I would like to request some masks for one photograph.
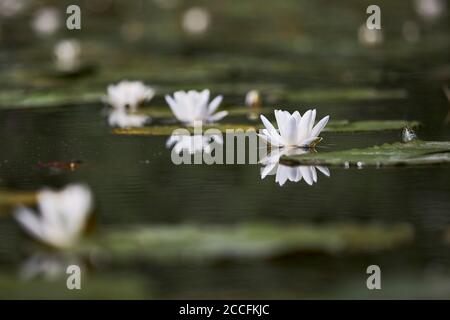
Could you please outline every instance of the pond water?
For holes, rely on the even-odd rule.
[[[290,1],[273,4],[273,11],[256,5],[256,1],[222,3],[218,1],[205,5],[213,16],[210,34],[192,40],[170,24],[186,9],[186,5],[168,11],[149,5],[136,17],[136,8],[127,12],[114,11],[116,15],[87,13],[87,26],[80,34],[90,60],[97,67],[93,74],[62,78],[52,75],[51,60],[40,60],[51,52],[51,40],[40,45],[19,27],[15,36],[3,33],[0,65],[3,96],[19,91],[18,100],[53,90],[63,97],[74,93],[75,99],[37,107],[20,107],[4,102],[0,110],[0,190],[19,192],[35,191],[45,186],[59,188],[73,182],[83,182],[92,189],[95,199],[95,225],[91,237],[129,226],[178,226],[191,224],[229,226],[263,222],[276,225],[302,224],[320,226],[339,224],[408,224],[414,231],[414,239],[406,244],[380,250],[328,253],[311,251],[265,258],[244,258],[220,260],[169,261],[148,259],[139,255],[119,260],[104,254],[69,257],[87,267],[85,289],[75,293],[65,289],[65,272],[50,279],[40,274],[67,262],[60,253],[41,246],[25,235],[11,215],[12,209],[5,207],[0,210],[0,298],[104,297],[109,298],[450,298],[450,243],[444,239],[450,227],[450,167],[444,166],[377,168],[330,167],[330,177],[318,173],[318,182],[311,186],[302,181],[278,185],[273,175],[261,179],[261,165],[173,165],[165,136],[114,136],[104,117],[105,106],[99,101],[77,101],[76,94],[84,90],[95,93],[104,92],[107,85],[121,79],[135,78],[156,86],[159,92],[149,105],[164,106],[163,94],[182,88],[211,88],[213,94],[224,94],[224,107],[242,105],[246,91],[256,88],[262,91],[264,106],[282,106],[287,109],[305,111],[307,107],[316,107],[319,116],[330,115],[333,120],[362,120],[385,119],[418,120],[423,125],[416,131],[422,140],[450,141],[450,125],[444,121],[450,109],[442,87],[450,82],[450,52],[448,14],[432,24],[423,22],[407,0],[395,4],[382,1],[386,41],[378,48],[365,48],[358,43],[357,29],[365,20],[365,6],[351,0],[347,5]],[[401,141],[401,129],[374,132],[324,133],[318,152],[364,147]],[[142,23],[146,31],[138,42],[125,44],[116,27],[110,36],[101,31],[117,21]],[[382,272],[382,291],[368,291],[366,285],[366,267],[372,264],[380,265]],[[404,21],[414,21],[422,32],[418,43],[408,43],[400,33]],[[80,160],[76,170],[55,170],[38,164]],[[31,266],[44,266],[44,271],[28,278],[24,274]],[[227,121],[237,123],[251,123],[244,115]],[[16,23],[7,20],[4,31]],[[269,23],[258,30],[259,21]],[[380,94],[367,94],[367,90],[374,90]]]

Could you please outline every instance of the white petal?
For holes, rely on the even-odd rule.
[[[292,117],[288,114],[281,110],[275,110],[275,116],[280,134],[283,143],[289,145],[289,142],[288,135],[289,137],[291,132],[290,127],[290,121],[289,121]]]
[[[297,125],[299,125],[302,117],[301,116],[299,112],[297,111],[296,111],[291,115],[296,119]]]
[[[311,171],[313,181],[316,182],[317,182],[317,173],[315,167],[311,166],[309,167],[310,169],[310,173]]]
[[[263,115],[261,115],[260,118],[262,120],[263,124],[267,130],[270,136],[271,140],[277,143],[278,146],[281,142],[281,137],[270,121]]]
[[[210,122],[214,122],[218,121],[222,119],[228,115],[228,112],[226,111],[221,111],[219,112],[218,112],[208,118],[209,123]]]
[[[310,110],[309,110],[302,116],[298,130],[298,141],[302,141],[309,137],[309,128],[312,111]]]
[[[312,128],[311,135],[312,137],[316,137],[319,136],[319,135],[328,122],[329,118],[329,116],[326,116],[317,123],[313,129]]]
[[[313,109],[312,112],[310,122],[309,128],[309,132],[311,132],[313,128],[315,122],[316,114],[316,109]]]
[[[328,168],[323,166],[316,166],[316,168],[326,176],[328,177],[330,176],[330,172]]]
[[[61,212],[63,212],[67,219],[65,219],[68,223],[68,229],[75,237],[84,229],[87,218],[92,208],[92,195],[89,188],[83,185],[69,185],[62,191]]]
[[[307,184],[311,185],[313,184],[313,180],[312,173],[309,166],[301,166],[299,168],[302,174],[303,178]]]
[[[27,208],[23,207],[19,207],[15,212],[14,216],[21,226],[29,233],[36,238],[43,240],[42,239],[43,235],[42,231],[41,222],[37,215],[32,211]]]
[[[283,137],[283,133],[281,128],[284,127],[285,123],[285,117],[282,111],[280,110],[275,110],[274,113],[278,128],[280,131],[281,136]]]
[[[218,96],[212,100],[209,105],[208,110],[208,115],[211,115],[216,111],[223,99],[223,97],[222,96]]]
[[[271,175],[275,174],[275,173],[277,169],[278,164],[276,161],[275,163],[269,164],[265,166],[261,169],[261,179],[264,179],[267,175]]]
[[[297,124],[296,119],[292,116],[288,116],[290,117],[287,117],[285,132],[285,136],[284,138],[287,145],[295,145],[297,141],[297,135],[298,137],[297,128]]]
[[[177,103],[171,96],[167,95],[166,94],[165,99],[172,111],[176,118],[181,121],[185,121],[184,118],[180,112],[179,107]]]
[[[283,186],[288,179],[289,172],[288,167],[283,165],[279,165],[278,167],[275,181],[279,183],[280,186]]]

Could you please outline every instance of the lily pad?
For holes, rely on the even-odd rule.
[[[36,193],[34,192],[16,192],[4,191],[0,191],[0,206],[13,206],[21,204],[24,205],[34,205],[36,202]]]
[[[113,130],[113,133],[119,135],[133,135],[144,136],[148,135],[153,136],[170,136],[174,131],[178,129],[183,128],[187,129],[190,133],[194,133],[194,127],[184,127],[180,124],[175,124],[173,125],[158,125],[146,127],[136,128],[118,128]],[[201,130],[204,132],[209,129],[217,129],[222,132],[226,132],[226,130],[235,130],[239,129],[246,130],[251,130],[256,131],[260,127],[255,125],[247,124],[214,124],[210,125],[204,125]]]
[[[98,102],[104,94],[99,92],[88,92],[90,91],[82,92],[63,92],[55,90],[50,92],[48,91],[36,91],[28,92],[21,90],[15,90],[17,91],[0,92],[0,109],[17,108],[26,108],[49,107],[57,107],[63,105],[70,105],[92,103]]]
[[[127,259],[131,257],[141,257],[145,259],[166,260],[191,260],[267,258],[295,254],[315,252],[327,254],[369,252],[390,249],[412,241],[414,236],[411,226],[403,224],[385,226],[376,224],[368,225],[347,224],[315,225],[292,224],[288,225],[264,224],[240,224],[233,226],[205,225],[155,226],[149,227],[131,227],[124,230],[110,231],[99,240],[100,250],[109,254],[113,257]]]
[[[364,166],[388,166],[411,165],[424,165],[450,163],[450,142],[444,142],[422,141],[417,140],[406,143],[385,144],[373,147],[340,151],[317,153],[313,153],[291,156],[285,156],[280,160],[284,163],[299,165],[314,165],[337,166],[347,165]]]
[[[414,128],[420,124],[416,121],[390,120],[380,120],[362,121],[350,122],[346,120],[335,120],[337,121],[332,121],[325,127],[324,132],[350,132],[367,131],[390,130],[400,129],[407,125]],[[171,135],[173,131],[182,127],[180,124],[174,124],[172,125],[157,125],[139,128],[128,128],[114,129],[112,133],[120,135],[161,135],[166,136]],[[204,131],[210,128],[214,128],[224,132],[229,129],[235,130],[239,129],[246,130],[258,130],[263,128],[262,123],[252,124],[246,124],[219,123],[203,126],[203,131]],[[186,127],[192,134],[195,130],[191,127]]]
[[[228,111],[229,116],[243,116],[251,114],[265,114],[273,112],[273,108],[269,107],[265,107],[256,109],[252,109],[247,106],[231,106],[233,107],[220,108],[220,110]],[[147,115],[153,118],[173,118],[173,114],[169,107],[170,106],[150,106],[139,109],[139,113],[142,114]]]
[[[287,97],[289,100],[313,102],[332,101],[364,100],[394,99],[403,99],[407,98],[407,94],[406,90],[400,89],[384,90],[372,88],[352,88],[348,89],[336,88],[329,88],[327,89],[310,89],[306,91],[300,91],[287,93]]]

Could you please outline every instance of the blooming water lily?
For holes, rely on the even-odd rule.
[[[278,131],[265,116],[261,115],[261,119],[265,127],[259,136],[273,146],[282,147],[298,147],[302,148],[313,147],[323,139],[318,136],[328,122],[330,116],[327,116],[322,119],[314,126],[316,115],[316,109],[307,111],[301,116],[298,110],[291,114],[287,111],[275,110],[275,116],[278,128]]]
[[[209,123],[218,121],[225,117],[228,113],[227,111],[215,112],[218,108],[222,100],[222,96],[218,96],[209,103],[210,94],[210,90],[204,90],[200,92],[192,90],[187,92],[183,91],[178,91],[173,94],[173,97],[167,94],[165,98],[173,113],[179,121],[185,124],[191,125],[196,121],[203,121]]]
[[[144,102],[152,99],[155,93],[154,89],[150,87],[145,85],[139,81],[128,81],[126,80],[114,85],[109,85],[107,89],[107,95],[104,99],[104,101],[116,109],[125,109],[129,108],[131,111],[135,112],[139,106]]]

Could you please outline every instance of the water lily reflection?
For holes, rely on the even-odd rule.
[[[75,256],[68,256],[59,254],[55,252],[37,252],[30,257],[23,263],[21,264],[20,271],[20,278],[24,280],[30,280],[41,277],[49,281],[54,281],[66,276],[66,268],[70,265],[75,265],[82,266],[83,264],[79,258]]]
[[[122,109],[121,109],[111,111],[108,117],[108,124],[112,127],[126,128],[141,127],[152,120],[148,116],[136,114],[131,114]]]
[[[216,134],[206,135],[179,135],[174,135],[170,136],[166,143],[166,147],[169,148],[173,147],[173,152],[179,154],[183,152],[187,152],[189,154],[194,154],[200,152],[212,153],[213,148],[213,144],[223,145],[223,139],[220,135]]]
[[[155,90],[151,87],[146,85],[140,81],[131,81],[125,80],[113,85],[109,85],[107,89],[107,95],[103,97],[103,101],[113,107],[114,109],[119,110],[128,109],[133,112],[136,112],[138,107],[145,102],[151,100],[155,94]]]
[[[323,166],[289,166],[279,163],[281,156],[286,155],[290,156],[308,153],[308,150],[297,148],[284,148],[272,150],[270,154],[263,158],[260,162],[264,166],[261,170],[261,179],[263,179],[269,175],[275,175],[275,181],[282,187],[288,180],[292,182],[298,182],[303,179],[310,186],[317,182],[317,169],[323,174],[328,177],[330,176],[330,172],[328,168]]]

